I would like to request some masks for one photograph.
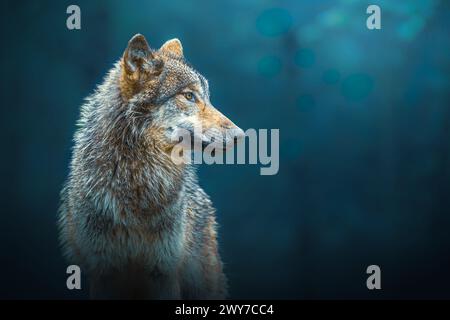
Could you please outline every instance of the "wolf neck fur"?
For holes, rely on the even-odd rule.
[[[97,212],[108,215],[112,214],[114,221],[123,223],[136,222],[153,218],[160,214],[167,214],[167,210],[178,203],[180,192],[184,187],[185,177],[194,171],[189,167],[177,165],[171,160],[159,138],[155,137],[149,140],[141,138],[143,134],[157,133],[146,120],[141,118],[130,120],[128,112],[129,107],[122,97],[119,84],[120,70],[117,63],[103,83],[87,101],[82,110],[82,115],[79,125],[81,126],[76,135],[76,156],[89,160],[84,168],[75,168],[73,178],[76,179],[77,170],[89,171],[89,176],[93,178],[87,182],[91,191],[90,197],[94,202]],[[130,121],[142,121],[140,129],[136,130],[135,122],[132,127]],[[85,125],[89,122],[95,122],[95,126]],[[86,128],[97,128],[92,132]],[[73,161],[74,165],[81,162]]]

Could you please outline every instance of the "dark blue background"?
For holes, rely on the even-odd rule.
[[[2,113],[0,248],[0,298],[68,298],[87,297],[87,290],[72,292],[65,288],[65,263],[58,248],[56,218],[60,189],[67,174],[73,135],[80,105],[122,53],[130,36],[142,32],[154,49],[173,36],[181,39],[187,59],[209,79],[213,103],[242,128],[280,128],[280,170],[276,176],[259,176],[259,166],[201,166],[200,183],[210,195],[218,210],[221,251],[233,298],[450,298],[450,232],[449,168],[450,108],[450,3],[446,1],[418,0],[412,1],[261,1],[251,0],[205,1],[79,1],[2,1],[1,97]],[[366,290],[366,267],[371,264],[381,265],[383,290],[376,292]],[[382,8],[382,29],[373,31],[366,29],[366,6],[376,3]],[[82,30],[72,32],[66,28],[66,7],[73,3],[81,6]]]

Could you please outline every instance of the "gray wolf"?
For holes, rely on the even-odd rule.
[[[206,143],[222,136],[225,149],[244,136],[244,132],[216,109],[210,103],[208,81],[186,62],[179,39],[169,40],[157,50],[151,49],[144,36],[138,34],[131,39],[122,57],[109,72],[103,82],[81,107],[81,114],[75,136],[69,176],[61,192],[61,203],[59,214],[60,237],[64,252],[69,261],[79,265],[89,280],[91,297],[95,299],[221,299],[227,296],[227,282],[218,250],[215,211],[209,198],[198,184],[195,168],[191,164],[173,162],[170,155],[175,143],[171,137],[180,128],[194,133],[193,127],[201,126],[201,140]]]

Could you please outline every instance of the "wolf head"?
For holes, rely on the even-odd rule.
[[[149,125],[146,135],[151,141],[157,141],[166,151],[188,137],[190,142],[199,142],[204,146],[211,143],[221,146],[221,149],[226,149],[244,137],[244,132],[214,107],[210,101],[208,81],[188,64],[184,58],[182,45],[178,39],[173,39],[166,42],[157,50],[151,50],[144,36],[137,34],[130,40],[121,60],[121,70],[120,87],[123,98],[129,103],[131,116],[141,115],[149,120]]]

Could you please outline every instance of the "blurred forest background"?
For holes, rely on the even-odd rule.
[[[384,1],[343,0],[303,1],[234,0],[220,1],[96,1],[78,0],[74,1],[3,1],[1,5],[1,83],[2,129],[0,243],[0,298],[86,298],[87,286],[80,292],[68,291],[65,286],[67,264],[61,256],[57,240],[56,215],[61,187],[67,175],[73,136],[80,106],[122,53],[130,37],[136,33],[144,34],[152,47],[157,48],[166,40],[177,37],[182,41],[187,59],[209,79],[213,103],[242,128],[280,128],[280,170],[276,176],[259,176],[259,167],[254,165],[200,167],[200,183],[210,195],[218,211],[220,249],[233,298],[450,298],[450,187],[449,150],[450,130],[450,2],[434,0]],[[366,267],[371,264],[380,265],[382,272],[382,291],[369,291],[366,287]],[[366,29],[366,7],[371,4],[381,5],[382,30]],[[81,30],[71,31],[66,28],[66,9],[72,3],[81,7]]]

